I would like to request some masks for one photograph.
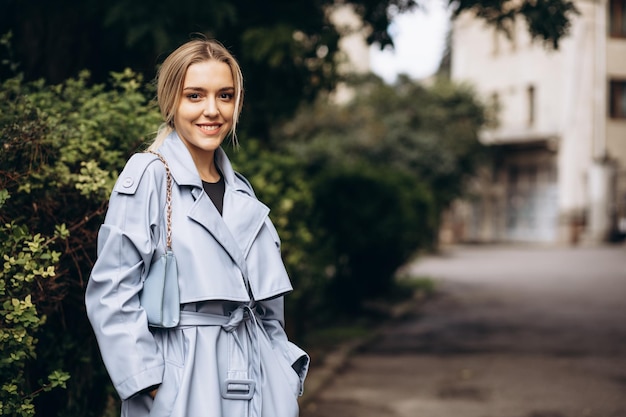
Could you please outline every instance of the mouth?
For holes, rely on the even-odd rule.
[[[203,133],[208,134],[216,134],[220,129],[222,125],[220,124],[197,124],[197,125]]]

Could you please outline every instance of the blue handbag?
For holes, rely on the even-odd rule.
[[[171,245],[172,189],[172,179],[168,164],[160,154],[150,151],[160,159],[165,166],[167,178],[166,201],[166,225],[167,231],[165,252],[151,263],[143,283],[143,288],[139,295],[141,305],[147,314],[148,324],[153,327],[170,328],[178,325],[180,318],[180,301],[178,281],[178,273],[176,261]]]

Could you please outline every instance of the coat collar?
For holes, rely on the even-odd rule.
[[[179,185],[184,185],[202,188],[202,183],[192,158],[186,146],[174,130],[167,137],[158,150],[168,162],[175,182]],[[232,187],[239,191],[250,194],[250,192],[242,181],[238,180],[230,162],[224,150],[220,146],[215,153],[215,161],[223,175],[227,185]]]
[[[243,274],[247,276],[245,257],[269,213],[269,209],[255,198],[245,182],[237,177],[224,151],[220,148],[216,149],[215,161],[224,177],[226,186],[224,198],[223,216],[221,216],[204,191],[201,180],[189,151],[176,132],[172,132],[158,150],[168,162],[173,179],[181,189],[181,194],[186,186],[190,187],[190,191],[195,201],[188,211],[187,216],[208,230],[213,236],[225,249],[240,268]]]

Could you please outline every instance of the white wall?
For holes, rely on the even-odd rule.
[[[617,160],[621,169],[626,171],[626,120],[614,120],[608,119],[607,124],[607,146],[610,156]],[[626,80],[626,39],[615,39],[609,38],[607,44],[607,84],[610,79],[617,79]]]

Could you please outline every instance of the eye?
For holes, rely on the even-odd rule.
[[[189,93],[191,94],[187,94],[186,96],[189,100],[196,101],[200,99],[200,94],[196,93]]]
[[[234,98],[234,94],[232,93],[228,93],[224,92],[219,95],[219,98],[225,101],[229,101],[233,99]]]

